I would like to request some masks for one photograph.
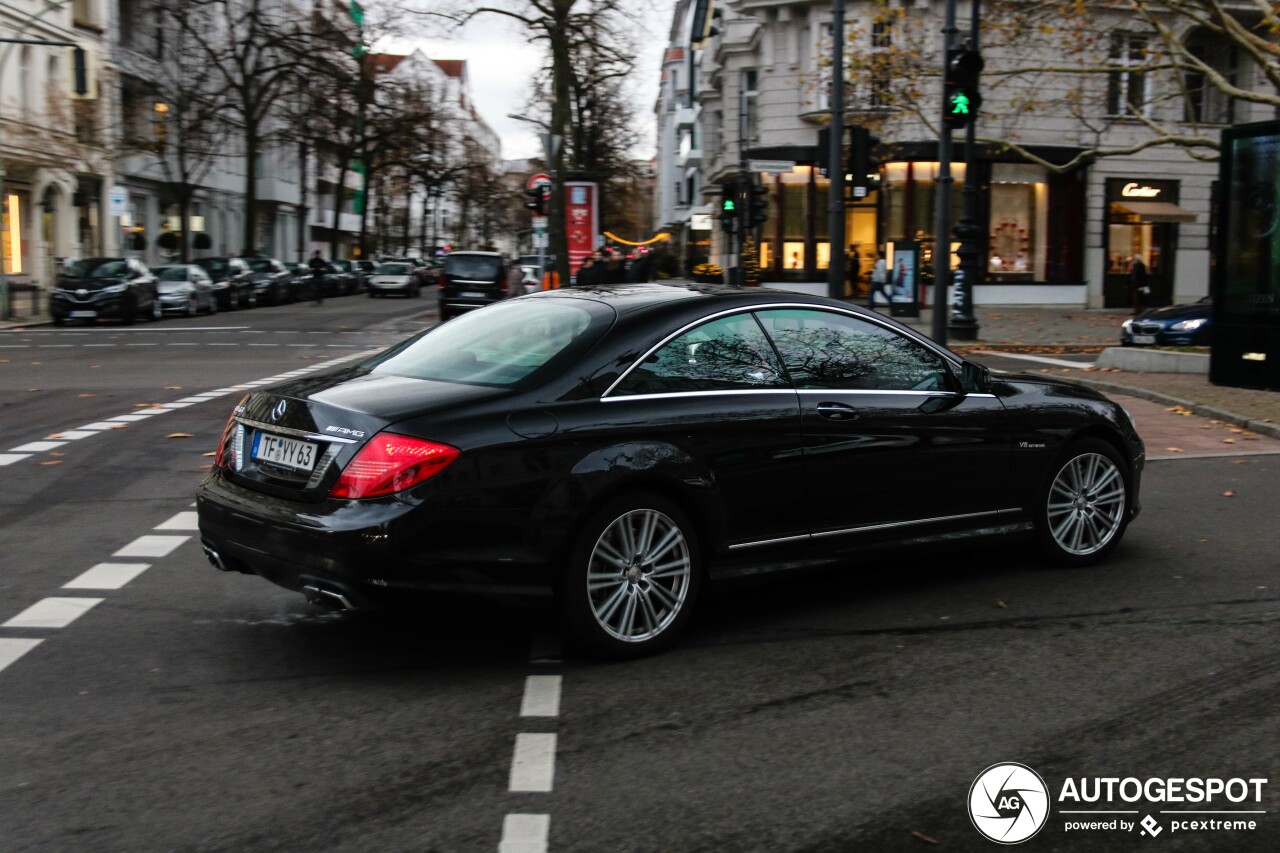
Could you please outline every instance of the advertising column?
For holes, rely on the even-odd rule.
[[[568,248],[570,276],[574,276],[586,257],[590,255],[596,247],[596,237],[599,232],[598,221],[598,185],[594,182],[564,182],[566,203],[565,218],[566,240]]]

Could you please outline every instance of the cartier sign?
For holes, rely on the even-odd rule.
[[[1129,182],[1122,187],[1121,196],[1129,198],[1155,198],[1163,191],[1159,188],[1145,185],[1135,182]]]

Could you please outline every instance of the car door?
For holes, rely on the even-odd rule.
[[[679,331],[643,358],[602,397],[606,415],[602,438],[611,434],[642,439],[645,449],[636,452],[655,454],[702,498],[714,543],[749,558],[764,548],[808,539],[803,493],[803,466],[798,399],[754,317],[740,311]]]
[[[1010,443],[1001,402],[991,393],[963,393],[948,359],[928,344],[889,325],[835,309],[785,308],[758,312],[758,316],[797,389],[802,415],[809,515],[815,542],[838,550],[876,540],[932,534],[993,523],[1007,492]]]

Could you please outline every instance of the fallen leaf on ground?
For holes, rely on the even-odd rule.
[[[1198,428],[1203,429],[1211,429],[1211,426],[1207,424],[1203,424]]]
[[[929,844],[936,845],[940,842],[918,831],[912,831],[912,836],[917,839]]]
[[[47,461],[43,461],[38,464],[45,466],[50,466],[55,465],[62,464],[61,460],[51,460]]]
[[[91,398],[97,395],[93,393],[82,393],[77,396],[83,398]]]
[[[1006,609],[1007,607],[1006,603],[1002,600],[998,600],[995,602],[997,607],[1002,609]]]
[[[1227,443],[1231,444],[1235,443],[1235,440],[1231,438],[1225,438],[1227,439],[1222,439],[1223,443]]]
[[[177,433],[172,433],[166,436],[168,438],[187,438],[194,437],[193,434],[188,433],[176,432]]]
[[[1234,460],[1234,464],[1246,464],[1246,460],[1242,459],[1236,459],[1238,460]]]
[[[181,390],[183,386],[165,386],[165,390]]]
[[[27,389],[30,392],[37,392],[41,390],[40,388],[31,388]]]
[[[1165,451],[1177,453],[1184,452],[1182,448],[1176,447],[1167,447]]]
[[[129,425],[121,423],[123,424],[112,425],[111,429],[126,429]]]
[[[1228,490],[1223,493],[1223,496],[1228,497],[1234,497],[1236,493],[1232,490]]]

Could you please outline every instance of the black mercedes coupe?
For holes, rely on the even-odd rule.
[[[361,363],[255,390],[235,407],[217,449],[216,462],[198,490],[199,527],[207,556],[219,569],[256,574],[318,602],[356,609],[442,591],[555,592],[571,636],[593,653],[627,657],[668,644],[690,617],[704,580],[838,562],[867,549],[1016,534],[1034,539],[1047,561],[1070,566],[1090,565],[1113,549],[1136,514],[1145,449],[1126,410],[1093,390],[1044,377],[994,375],[884,316],[833,300],[759,288],[647,284],[549,291],[498,303],[439,325]]]

